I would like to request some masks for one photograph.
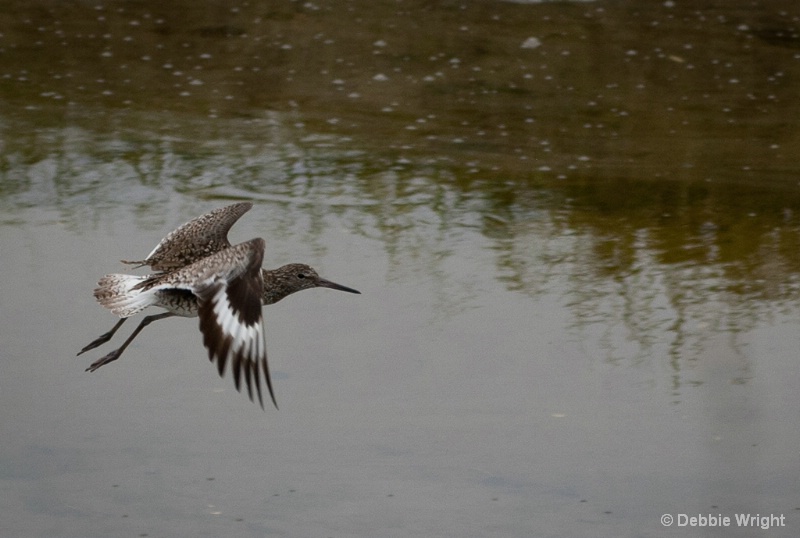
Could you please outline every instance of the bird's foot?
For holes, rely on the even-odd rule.
[[[122,351],[120,348],[109,353],[105,356],[91,364],[85,371],[88,372],[94,372],[102,366],[116,360],[120,357]]]
[[[78,356],[103,344],[109,341],[113,337],[114,332],[110,331],[105,333],[87,345],[78,352],[77,355]]]

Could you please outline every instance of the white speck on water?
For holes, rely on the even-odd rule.
[[[151,57],[147,55],[145,55],[140,58],[143,61],[150,61],[151,59]]]
[[[356,92],[352,92],[348,94],[348,97],[352,99],[356,99],[361,97],[360,93]]]
[[[378,47],[386,47],[387,45],[386,41],[382,40],[378,40],[373,43],[373,46]]]
[[[114,54],[110,51],[105,51],[101,53],[102,58],[103,57],[112,57],[113,55]]]
[[[341,79],[333,79],[335,80],[331,81],[331,84],[336,85],[341,85],[345,84],[345,81]]]
[[[380,74],[376,74],[373,78],[373,80],[383,82],[383,81],[387,81],[389,80],[387,76],[385,74],[379,73]]]
[[[204,53],[199,55],[199,58],[204,59],[211,59],[212,57],[212,55],[208,53]]]
[[[521,44],[520,48],[527,49],[534,49],[539,47],[542,43],[538,38],[534,37],[529,37]]]

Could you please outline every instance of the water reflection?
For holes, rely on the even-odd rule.
[[[447,312],[463,310],[475,299],[469,272],[458,271],[459,264],[479,234],[481,248],[492,257],[497,279],[509,290],[533,296],[557,289],[572,313],[571,325],[577,336],[596,325],[606,332],[606,361],[639,360],[670,355],[676,369],[697,359],[709,334],[744,332],[775,311],[793,312],[799,297],[800,196],[792,185],[733,184],[721,181],[622,179],[594,178],[589,172],[571,179],[508,181],[505,171],[476,173],[451,165],[368,159],[364,153],[347,150],[352,141],[333,136],[310,136],[288,116],[273,114],[261,120],[217,122],[211,127],[203,123],[183,122],[185,138],[163,137],[129,129],[98,132],[75,126],[62,129],[20,128],[17,124],[7,129],[0,182],[5,186],[0,203],[9,217],[21,207],[53,203],[68,214],[109,205],[116,192],[125,192],[124,204],[140,214],[142,227],[156,230],[175,223],[153,217],[154,208],[171,206],[165,191],[222,200],[244,198],[298,207],[305,216],[310,245],[334,217],[359,235],[382,243],[390,262],[389,278],[404,279],[418,274],[432,276],[446,293]],[[297,225],[293,221],[278,222],[275,234]]]
[[[386,150],[419,158],[437,158],[478,171],[503,169],[510,173],[528,175],[532,170],[563,177],[587,170],[590,177],[646,176],[729,180],[744,176],[755,182],[790,177],[799,138],[782,119],[797,110],[791,80],[800,63],[796,42],[797,9],[790,0],[755,8],[746,3],[702,7],[673,3],[543,3],[534,5],[488,2],[432,7],[423,2],[354,4],[321,7],[312,3],[278,6],[142,2],[70,6],[15,1],[0,42],[4,99],[11,105],[70,116],[72,107],[92,103],[108,109],[185,111],[199,118],[260,118],[265,110],[295,111],[313,133],[326,132],[354,138],[379,154]]]
[[[135,532],[226,535],[374,535],[389,527],[421,536],[509,535],[632,536],[660,534],[659,514],[680,511],[794,511],[797,401],[794,323],[798,312],[798,135],[788,119],[796,116],[797,2],[701,4],[677,2],[500,2],[190,3],[178,2],[11,2],[0,20],[0,264],[9,285],[4,290],[2,388],[4,441],[0,444],[0,482],[16,534],[47,536],[66,522],[78,537],[99,520],[103,537]],[[233,230],[237,238],[267,237],[270,265],[303,259],[365,292],[358,303],[294,302],[268,313],[282,410],[260,423],[225,384],[195,362],[205,355],[190,324],[160,335],[156,327],[128,362],[89,380],[64,351],[66,341],[78,348],[108,323],[88,293],[97,275],[117,269],[115,258],[141,256],[178,223],[234,199],[257,200],[259,208]]]

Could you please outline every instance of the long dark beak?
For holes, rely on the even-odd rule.
[[[317,282],[317,287],[323,287],[355,294],[360,294],[359,291],[342,285],[320,278]]]

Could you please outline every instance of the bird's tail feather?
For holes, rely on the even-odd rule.
[[[122,318],[130,317],[152,304],[154,289],[145,289],[144,283],[151,277],[122,274],[108,274],[101,278],[94,292],[94,296],[101,305],[110,310],[116,315]]]

